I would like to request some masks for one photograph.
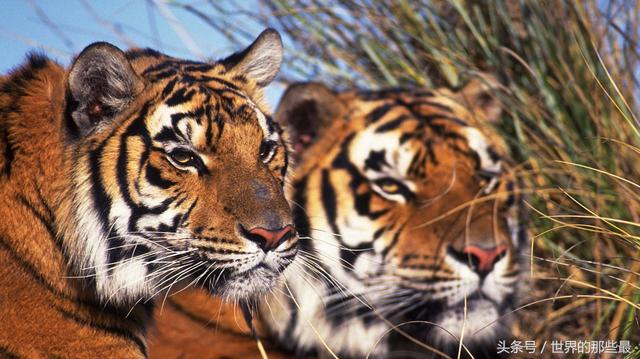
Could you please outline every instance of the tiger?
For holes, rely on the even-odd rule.
[[[298,260],[284,272],[288,287],[275,291],[274,298],[262,304],[262,320],[278,342],[297,354],[327,353],[323,341],[340,358],[387,357],[422,357],[448,355],[455,357],[460,349],[463,357],[495,357],[497,340],[509,338],[509,316],[523,287],[521,275],[527,246],[526,210],[519,192],[518,178],[505,153],[505,144],[484,128],[501,117],[501,104],[489,92],[498,85],[497,80],[487,77],[473,80],[456,92],[445,89],[408,91],[403,89],[336,93],[319,83],[293,84],[285,93],[274,116],[287,127],[294,144],[302,153],[292,182],[295,223],[301,240]],[[422,354],[410,354],[418,351],[408,338],[426,344]],[[459,348],[461,336],[465,349]]]
[[[300,241],[297,259],[283,273],[286,280],[259,304],[257,319],[262,329],[260,335],[270,358],[399,358],[458,357],[497,358],[497,341],[510,339],[513,309],[526,286],[524,278],[528,245],[527,212],[515,166],[506,154],[506,142],[486,129],[500,119],[503,109],[495,94],[501,84],[489,75],[471,80],[462,88],[354,90],[337,92],[318,82],[292,84],[285,92],[274,114],[277,121],[285,126],[293,148],[291,185],[287,188]],[[159,318],[156,327],[157,340],[151,347],[152,357],[218,357],[233,358],[260,357],[247,327],[239,328],[233,308],[220,309],[219,303],[198,293],[182,293],[170,299],[169,319]],[[221,340],[233,345],[227,352],[211,344]]]
[[[152,49],[136,48],[124,51],[106,42],[93,43],[80,52],[67,69],[40,53],[30,53],[26,62],[0,79],[0,293],[0,357],[146,358],[147,354],[147,330],[153,320],[154,307],[169,294],[194,286],[230,301],[249,301],[272,288],[297,253],[298,238],[284,190],[289,158],[282,128],[273,118],[263,98],[264,88],[275,79],[282,62],[283,46],[279,33],[267,28],[247,48],[217,61],[194,61],[172,57]]]

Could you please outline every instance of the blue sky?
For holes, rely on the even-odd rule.
[[[177,7],[168,5],[163,6],[164,13],[156,6],[149,5],[154,1],[132,0],[105,0],[101,1],[59,0],[42,1],[4,0],[2,6],[3,20],[0,24],[0,72],[5,73],[23,61],[26,53],[31,50],[39,49],[66,66],[74,54],[80,51],[87,45],[96,41],[107,41],[123,49],[128,48],[130,43],[142,47],[151,47],[174,56],[196,59],[197,52],[207,57],[218,58],[223,57],[239,49],[210,27],[192,15]],[[267,98],[271,105],[275,106],[284,89],[281,84],[273,84],[267,91]],[[214,9],[204,1],[189,1],[190,4],[207,13],[213,13]],[[262,28],[248,21],[246,31],[258,36]],[[256,10],[258,5],[254,0],[243,2],[243,6]],[[178,30],[166,19],[173,15],[182,28]],[[187,36],[178,34],[180,31],[187,32]],[[39,16],[38,9],[45,15]],[[125,36],[117,34],[121,31]]]

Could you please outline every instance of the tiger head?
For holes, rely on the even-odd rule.
[[[457,350],[459,337],[464,334],[464,344],[477,354],[488,348],[495,350],[496,340],[509,327],[502,318],[513,307],[520,279],[519,250],[526,240],[525,228],[520,223],[520,205],[507,163],[498,153],[499,146],[470,124],[498,117],[500,108],[494,99],[489,97],[482,81],[474,81],[457,93],[446,90],[426,91],[389,90],[385,91],[335,93],[317,83],[295,84],[287,90],[276,113],[276,119],[287,124],[296,148],[301,152],[293,183],[294,216],[301,240],[299,257],[285,274],[301,311],[295,315],[294,305],[285,306],[275,313],[295,319],[270,322],[272,315],[268,312],[263,316],[276,335],[291,343],[299,351],[324,350],[309,325],[313,325],[331,348],[343,357],[363,357],[371,351],[385,357],[398,345],[404,350],[402,336],[396,333],[386,334],[391,325],[404,323],[399,330],[441,351]]]
[[[106,42],[90,45],[77,56],[67,75],[66,118],[73,187],[73,219],[67,221],[66,234],[80,238],[67,246],[79,275],[91,278],[101,299],[115,303],[133,303],[151,298],[168,290],[193,285],[200,285],[227,298],[240,299],[252,297],[271,288],[282,270],[291,262],[297,252],[297,237],[283,189],[288,164],[287,151],[280,128],[261,103],[262,90],[277,74],[282,60],[282,43],[277,32],[267,29],[245,50],[218,62],[189,61],[167,56],[150,49],[124,52]]]

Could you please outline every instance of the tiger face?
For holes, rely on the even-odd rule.
[[[133,50],[125,53],[106,43],[92,44],[77,57],[68,75],[67,120],[72,166],[74,219],[66,230],[67,234],[77,233],[81,238],[69,246],[80,276],[92,278],[101,299],[118,304],[136,303],[172,289],[200,285],[227,298],[248,299],[272,288],[281,272],[291,261],[296,253],[297,237],[283,189],[288,162],[282,131],[260,103],[263,89],[276,75],[281,62],[282,45],[278,33],[268,29],[247,49],[224,60],[211,63],[176,59],[151,50]]]
[[[297,147],[303,151],[293,184],[293,201],[302,208],[293,214],[302,240],[299,266],[291,266],[286,275],[302,309],[297,318],[305,314],[333,350],[345,357],[364,357],[371,351],[384,357],[396,349],[408,349],[401,335],[386,333],[392,324],[411,322],[399,328],[421,341],[441,351],[457,352],[460,335],[464,335],[464,344],[476,355],[495,353],[496,338],[504,336],[509,324],[501,318],[511,310],[518,290],[520,268],[518,252],[526,240],[525,228],[520,224],[520,207],[506,161],[498,154],[496,146],[476,128],[468,125],[477,116],[497,116],[496,106],[480,94],[478,82],[455,94],[447,91],[385,91],[335,94],[318,84],[299,84],[288,88],[275,116],[289,125]],[[325,350],[305,320],[270,322],[276,336],[297,335],[293,345],[298,351]],[[294,316],[291,306],[275,315]],[[310,270],[323,280],[309,283]],[[264,317],[269,322],[269,312]]]

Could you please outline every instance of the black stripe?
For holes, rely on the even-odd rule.
[[[246,252],[237,250],[216,248],[208,246],[204,246],[195,244],[191,244],[192,247],[205,252],[217,254],[231,254],[246,255]],[[231,263],[242,260],[238,258],[232,259],[227,259],[221,258],[223,259],[215,259],[216,263]],[[207,240],[212,240],[214,243],[218,242],[218,243],[223,241],[216,241],[217,238],[209,237],[208,236]]]
[[[424,172],[425,163],[424,150],[422,149],[418,149],[414,154],[410,163],[408,173],[418,177]],[[424,178],[424,175],[421,177]]]
[[[7,347],[3,345],[0,345],[0,357],[4,358],[5,359],[18,359],[23,358],[17,354]]]
[[[375,133],[382,133],[392,131],[396,129],[404,122],[411,118],[407,115],[402,115],[378,127],[375,131]]]
[[[195,199],[188,209],[186,213],[182,216],[181,221],[181,223],[185,223],[190,217],[192,213],[192,212],[196,205],[198,201],[198,199]],[[176,205],[177,207],[177,204]]]
[[[191,100],[191,99],[196,92],[195,90],[189,90],[185,87],[175,91],[168,99],[163,102],[170,107],[182,104]]]
[[[16,263],[29,275],[38,283],[43,286],[46,290],[50,292],[56,296],[71,300],[71,298],[61,292],[50,284],[33,266],[22,258],[7,242],[5,238],[0,237],[0,247],[10,254],[12,260]]]
[[[383,149],[378,151],[372,150],[367,158],[364,163],[366,169],[371,169],[378,172],[381,172],[383,166],[389,167],[389,163],[386,160],[386,150]]]
[[[140,217],[143,209],[135,203],[132,198],[129,190],[128,181],[128,159],[127,142],[128,138],[136,136],[141,138],[145,144],[145,152],[144,156],[148,156],[146,151],[150,143],[149,137],[144,124],[144,120],[147,115],[150,103],[146,102],[140,111],[137,118],[130,123],[125,132],[121,137],[119,142],[120,146],[116,166],[116,181],[122,198],[131,210],[131,214],[128,224],[128,230],[131,232],[136,231],[135,225],[136,219]],[[143,254],[150,250],[145,246],[141,246],[125,247],[126,242],[118,236],[109,234],[107,239],[108,245],[107,260],[109,264],[115,263],[123,258]],[[108,269],[109,272],[114,268],[110,266]],[[148,171],[150,166],[146,166]],[[151,176],[153,181],[153,173]]]
[[[208,93],[205,99],[204,110],[204,114],[206,118],[206,123],[207,125],[205,130],[206,142],[209,147],[212,147],[213,143],[212,142],[212,132],[213,128],[214,116],[212,113],[212,107],[210,103],[211,97]]]
[[[63,308],[54,305],[53,307],[67,319],[71,320],[84,327],[89,327],[112,335],[121,338],[134,342],[142,354],[147,358],[147,348],[144,339],[142,339],[126,329],[97,323],[85,320],[76,314],[68,311]]]
[[[368,124],[373,123],[374,123],[381,119],[384,116],[395,106],[390,104],[386,104],[379,107],[367,114],[365,118]]]
[[[341,260],[350,264],[346,269],[353,270],[354,268],[354,264],[356,260],[361,254],[365,252],[373,249],[372,244],[373,243],[365,242],[353,247],[345,247],[341,248],[340,254]]]
[[[367,180],[360,174],[358,169],[351,163],[348,156],[350,143],[353,138],[354,134],[350,134],[341,146],[341,150],[332,163],[332,166],[336,169],[343,169],[347,171],[351,177],[349,184],[354,200],[354,205],[358,215],[365,216],[373,220],[385,214],[389,210],[385,209],[375,212],[370,212],[370,205],[372,192],[368,191],[361,194],[357,192],[358,187]],[[337,239],[343,244],[341,237]]]
[[[15,157],[15,150],[13,145],[10,140],[9,135],[9,131],[6,124],[3,124],[2,129],[2,142],[4,142],[4,154],[3,152],[4,160],[4,168],[0,169],[8,178],[11,174],[12,167]]]
[[[501,156],[497,153],[493,147],[494,146],[489,146],[487,150],[489,156],[494,163],[499,161],[501,158]]]
[[[144,48],[146,49],[136,49],[130,50],[125,53],[127,59],[131,60],[135,60],[141,57],[147,57],[158,58],[163,56],[161,53],[155,50],[148,48]]]
[[[25,196],[21,194],[17,194],[16,197],[19,203],[26,207],[33,215],[43,226],[49,235],[56,248],[60,253],[64,255],[65,251],[62,242],[59,238],[57,234],[57,230],[55,226],[55,221],[51,213],[44,214],[37,209],[34,204],[29,201]]]
[[[165,210],[168,204],[164,201],[160,208],[149,209],[134,202],[131,196],[128,185],[128,175],[127,138],[135,136],[142,138],[146,145],[150,144],[149,135],[145,126],[144,120],[147,115],[149,109],[150,103],[146,103],[141,110],[137,118],[133,120],[120,139],[120,146],[118,158],[116,166],[116,179],[122,198],[132,211],[129,220],[128,230],[132,232],[137,231],[136,224],[137,220],[145,213],[160,213]]]
[[[80,301],[78,298],[72,297],[52,286],[30,263],[26,261],[9,245],[4,237],[0,237],[0,248],[6,251],[14,262],[28,275],[46,290],[56,297],[71,302],[75,305],[86,307],[90,310],[117,316],[122,318],[129,312],[128,307],[125,312],[120,311],[113,307],[95,303],[88,301]],[[130,315],[128,319],[139,325],[141,329],[145,327],[148,321],[135,315]],[[153,304],[143,306],[147,318],[151,318],[151,313],[153,309]]]
[[[53,210],[50,206],[45,199],[43,194],[39,185],[36,185],[35,188],[37,197],[44,209],[47,215],[47,217],[51,222],[53,227],[55,227],[56,220],[55,215]]]
[[[137,131],[136,127],[143,125],[136,123],[142,118],[142,116],[132,122],[120,139],[120,144],[116,167],[116,179],[122,198],[132,211],[132,215],[129,219],[129,224],[128,228],[132,233],[136,230],[132,226],[133,221],[132,219],[134,211],[139,210],[137,205],[132,198],[128,186],[128,159],[127,142],[130,135],[134,135]]]
[[[171,59],[167,59],[167,60],[155,65],[148,68],[143,72],[143,76],[151,73],[154,72],[162,71],[173,66],[175,66],[176,62],[176,61]]]
[[[163,98],[167,96],[174,90],[175,86],[178,81],[178,78],[174,78],[167,84],[163,90],[161,95]]]
[[[405,144],[410,139],[418,137],[418,134],[414,132],[410,132],[408,133],[404,133],[400,136],[399,143],[401,145]]]
[[[284,149],[284,155],[283,153],[284,159],[283,158],[284,164],[280,171],[281,176],[285,176],[288,169],[289,161],[289,155],[288,150],[285,146]]]
[[[386,258],[387,255],[392,248],[397,244],[399,237],[401,233],[404,228],[405,224],[404,224],[395,232],[391,242],[381,253],[383,258]]]
[[[305,176],[295,183],[294,186],[293,205],[292,212],[296,229],[300,237],[310,237],[310,223],[304,208],[306,205],[307,199],[306,194],[308,178]],[[313,244],[309,238],[300,238],[299,245],[300,249],[308,252],[313,253]]]
[[[508,181],[506,186],[507,192],[508,197],[504,204],[507,208],[512,206],[515,202],[515,195],[514,190],[515,186],[513,181]]]
[[[169,69],[162,72],[158,72],[153,74],[151,77],[152,77],[153,81],[160,81],[176,75],[178,70],[174,69]]]
[[[160,170],[149,163],[146,167],[145,175],[148,182],[152,185],[161,188],[165,190],[172,187],[172,186],[176,185],[176,182],[163,178]]]
[[[155,141],[164,142],[180,142],[178,137],[174,129],[173,128],[164,126],[153,138]]]
[[[448,115],[442,114],[438,114],[424,115],[416,114],[420,119],[426,122],[432,122],[438,120],[444,120],[453,122],[458,125],[462,126],[466,126],[468,124],[462,120],[456,117]],[[432,125],[430,126],[434,126],[436,125]]]
[[[325,214],[333,232],[337,235],[339,232],[336,223],[336,211],[337,213],[336,196],[335,191],[330,181],[328,169],[322,169],[321,187],[322,199],[323,206],[325,210]]]
[[[175,132],[179,131],[179,122],[184,119],[187,118],[197,118],[197,114],[196,114],[192,112],[185,112],[183,113],[174,113],[170,115],[171,121],[171,123],[174,129]]]
[[[90,152],[89,157],[92,187],[92,193],[94,201],[94,207],[97,213],[102,229],[101,233],[105,233],[109,230],[108,217],[111,208],[112,202],[106,191],[102,182],[101,169],[100,170],[101,159],[107,139],[96,149]]]
[[[278,131],[279,128],[277,127],[275,122],[274,122],[272,117],[270,115],[262,114],[265,116],[267,124],[268,131],[269,135],[273,134],[274,132]]]
[[[391,210],[388,208],[384,209],[382,209],[377,211],[369,212],[367,216],[372,220],[375,220],[388,213]],[[403,196],[407,197],[403,192]]]
[[[243,98],[246,98],[246,96],[240,92],[237,92],[241,89],[238,86],[230,82],[218,77],[207,76],[204,76],[200,77],[201,82],[202,81],[211,82],[217,82],[224,85],[225,86],[232,90],[235,90],[231,92],[236,93]]]
[[[173,218],[170,225],[164,224],[165,223],[160,223],[157,228],[158,233],[159,232],[168,232],[173,233],[177,232],[177,229],[181,222],[182,214],[178,213]]]
[[[191,64],[182,67],[182,70],[186,72],[208,72],[212,70],[213,68],[214,67],[210,65],[205,63],[202,63],[198,64]]]
[[[322,180],[321,184],[322,198],[326,216],[331,228],[334,237],[343,247],[347,247],[341,237],[340,231],[336,222],[337,212],[336,195],[335,190],[330,182],[328,170],[324,169],[322,172]],[[362,249],[371,249],[371,243],[367,243],[365,244],[361,244],[355,247],[349,246],[349,249],[342,249],[340,253],[341,260],[350,264],[352,268],[346,268],[350,270],[353,269],[353,264],[359,255],[362,254]]]
[[[385,226],[378,229],[374,232],[372,240],[374,241],[380,238],[386,231],[388,227]]]

